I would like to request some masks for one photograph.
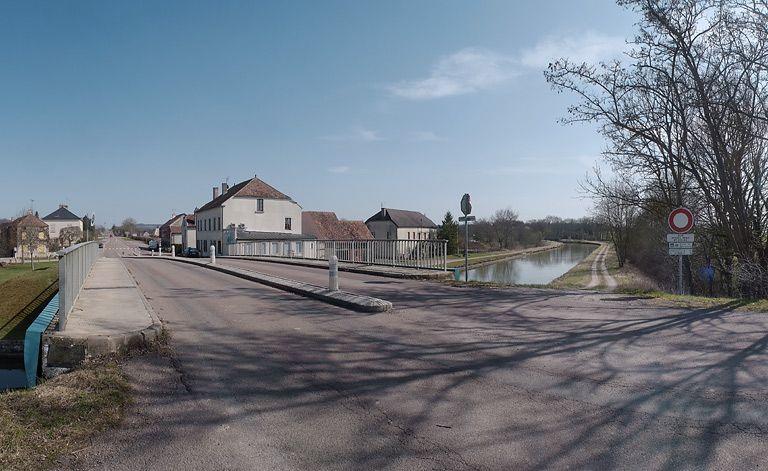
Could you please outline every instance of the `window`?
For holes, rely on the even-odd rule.
[[[220,255],[222,252],[222,245],[220,240],[216,242],[218,247],[217,251]]]
[[[292,223],[291,218],[285,218],[285,230],[291,230]]]
[[[262,199],[257,199],[256,202],[256,212],[263,212],[264,210],[264,200]]]
[[[218,221],[218,229],[221,230],[222,228],[221,216],[220,218],[219,216]]]

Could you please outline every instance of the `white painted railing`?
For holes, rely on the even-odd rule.
[[[93,241],[75,245],[58,252],[59,258],[59,319],[58,330],[65,330],[67,318],[98,255],[98,242]]]
[[[447,270],[447,240],[305,240],[301,241],[289,240],[241,241],[227,246],[227,256],[254,256],[296,258],[318,260],[327,260],[335,254],[340,262],[355,263],[371,265],[384,265],[400,267]]]

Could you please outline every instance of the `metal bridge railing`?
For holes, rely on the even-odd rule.
[[[98,256],[98,242],[94,241],[77,244],[59,252],[59,319],[58,330],[65,330],[68,315],[71,311],[89,273]]]
[[[294,258],[317,260],[327,260],[335,254],[341,262],[414,268],[447,270],[447,241],[443,240],[427,239],[429,240],[305,240],[301,241],[289,240],[243,241],[227,245],[227,256],[256,256]]]

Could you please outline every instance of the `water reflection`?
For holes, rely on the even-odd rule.
[[[0,392],[4,391],[8,389],[21,388],[26,386],[26,377],[24,369],[0,369]]]
[[[547,284],[566,272],[589,255],[598,246],[589,244],[576,244],[568,243],[557,249],[533,254],[523,258],[503,261],[475,268],[469,270],[469,280],[482,281],[509,284]]]

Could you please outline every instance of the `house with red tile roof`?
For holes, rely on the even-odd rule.
[[[182,245],[182,222],[186,215],[187,214],[172,214],[170,219],[160,226],[159,231],[162,247],[169,247],[172,245]]]
[[[227,254],[227,245],[242,240],[301,240],[308,239],[302,233],[301,206],[290,197],[258,178],[254,177],[231,186],[225,183],[213,188],[212,199],[195,211],[197,247],[202,253],[208,255],[210,246],[215,246],[217,253]]]
[[[319,240],[367,240],[374,239],[370,231],[363,221],[356,221],[340,220],[334,212],[326,211],[304,211],[302,214],[302,230],[304,234],[312,236]]]
[[[0,257],[13,257],[25,259],[33,255],[36,257],[47,257],[49,254],[49,247],[50,241],[48,225],[35,213],[30,212],[7,223],[0,224]]]

